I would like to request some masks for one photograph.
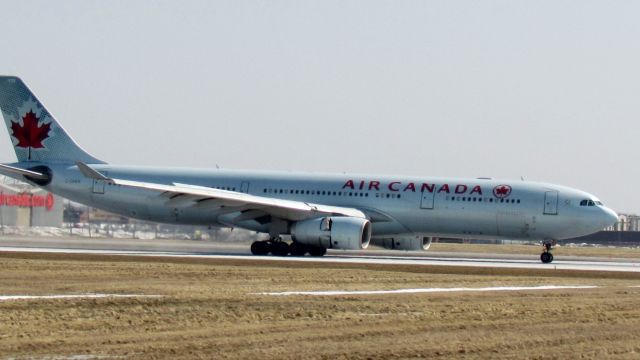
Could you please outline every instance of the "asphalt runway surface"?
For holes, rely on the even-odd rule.
[[[352,251],[330,250],[325,257],[298,257],[254,256],[250,254],[249,243],[226,243],[202,241],[155,239],[151,240],[102,238],[83,238],[71,237],[67,238],[45,237],[2,237],[0,241],[0,252],[28,252],[90,254],[187,258],[201,258],[262,261],[287,261],[333,263],[376,264],[430,266],[462,266],[466,267],[574,270],[628,272],[640,272],[640,259],[616,259],[569,256],[557,257],[552,264],[542,264],[537,256],[528,255],[448,252],[371,250]]]

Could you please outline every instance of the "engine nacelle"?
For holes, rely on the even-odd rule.
[[[327,248],[356,250],[365,249],[369,244],[372,232],[371,223],[366,219],[351,217],[325,217],[295,222],[291,228],[291,233],[292,239],[300,243]]]
[[[428,250],[431,244],[433,238],[421,235],[403,235],[390,238],[375,238],[371,240],[371,243],[375,245],[380,246],[386,249],[401,250]]]

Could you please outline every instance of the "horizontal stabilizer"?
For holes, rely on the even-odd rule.
[[[19,175],[27,176],[33,179],[37,179],[44,180],[49,179],[49,176],[46,174],[24,169],[11,166],[2,164],[0,164],[0,170]]]
[[[96,180],[101,180],[111,182],[113,182],[113,180],[105,176],[99,172],[91,168],[87,165],[81,162],[75,162],[78,167],[80,171],[85,177]]]

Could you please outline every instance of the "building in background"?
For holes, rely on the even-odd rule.
[[[63,218],[63,202],[61,198],[53,194],[41,189],[8,177],[0,176],[0,226],[34,226],[61,227]]]
[[[617,222],[613,225],[604,230],[608,231],[640,231],[640,216],[633,214],[619,214],[619,218]]]

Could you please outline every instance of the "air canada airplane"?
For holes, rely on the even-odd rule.
[[[488,239],[536,240],[542,243],[541,262],[553,262],[552,248],[556,241],[593,233],[613,224],[618,216],[593,195],[568,187],[542,183],[481,178],[474,179],[341,174],[324,174],[230,170],[222,169],[186,169],[113,165],[97,159],[79,147],[19,77],[0,75],[0,107],[19,162],[0,165],[0,173],[36,185],[70,200],[126,216],[155,222],[243,228],[269,235],[267,240],[253,242],[250,250],[256,255],[323,256],[327,249],[366,249],[370,243],[389,249],[410,250],[427,250],[433,237]],[[290,244],[283,236],[290,235]]]

